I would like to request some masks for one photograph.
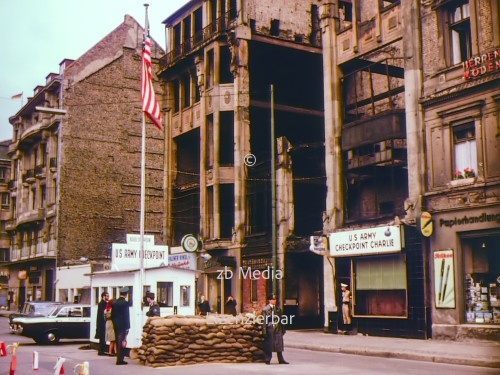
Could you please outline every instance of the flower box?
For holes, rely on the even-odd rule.
[[[474,184],[476,180],[476,177],[468,177],[470,178],[465,178],[453,180],[450,181],[449,184],[450,187],[456,187],[470,185]]]

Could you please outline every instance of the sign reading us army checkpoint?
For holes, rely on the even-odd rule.
[[[140,268],[142,257],[144,260],[144,268],[148,268],[159,267],[168,265],[168,246],[160,246],[154,244],[154,235],[144,235],[144,247],[143,255],[140,249],[140,235],[127,234],[127,244],[113,243],[112,246],[112,264],[119,270],[132,269],[136,269]]]
[[[390,253],[399,252],[404,246],[402,239],[404,238],[402,226],[396,225],[386,226],[347,231],[333,233],[329,235],[330,251],[330,256],[334,257],[360,255],[371,255],[383,253]]]

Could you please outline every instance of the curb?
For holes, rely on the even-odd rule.
[[[429,355],[416,353],[400,352],[392,352],[375,349],[347,348],[326,346],[294,343],[285,343],[286,347],[290,348],[307,350],[337,353],[353,355],[359,355],[410,360],[459,365],[463,365],[481,367],[500,368],[500,361],[491,360],[480,358],[451,358],[440,355]]]

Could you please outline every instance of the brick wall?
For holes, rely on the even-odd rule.
[[[67,68],[65,74],[68,84],[64,92],[64,106],[69,111],[62,124],[62,148],[60,186],[60,224],[59,235],[61,260],[81,257],[96,258],[110,255],[111,243],[124,242],[126,233],[138,233],[140,216],[141,119],[140,76],[142,30],[132,17],[126,16],[124,22]],[[148,122],[147,127],[146,188],[146,233],[155,234],[156,244],[161,243],[164,206],[163,197],[163,133]]]

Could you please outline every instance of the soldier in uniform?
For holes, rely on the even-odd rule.
[[[342,309],[343,323],[346,325],[350,325],[352,321],[351,318],[351,292],[348,288],[348,284],[341,283],[342,297]]]
[[[149,317],[161,316],[160,315],[160,308],[158,304],[156,303],[155,298],[155,294],[151,292],[147,292],[146,295],[146,300],[149,306],[149,311],[145,314]]]

